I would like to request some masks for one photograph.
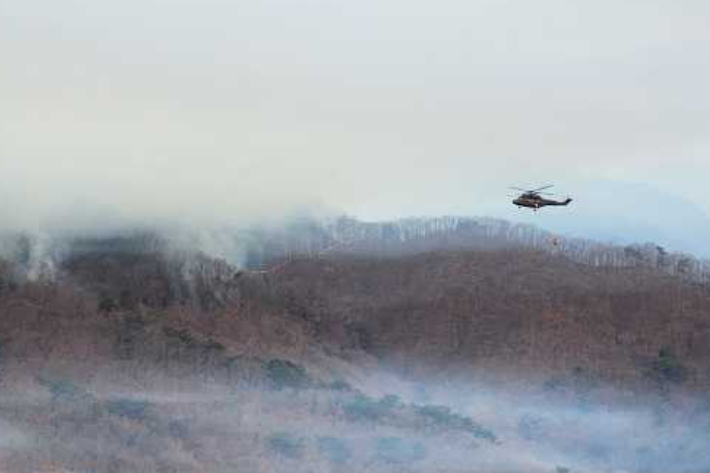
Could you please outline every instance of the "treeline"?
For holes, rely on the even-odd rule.
[[[248,240],[251,244],[245,260],[246,266],[254,268],[268,267],[269,263],[285,258],[320,257],[332,253],[372,254],[382,256],[396,256],[420,252],[455,249],[490,250],[518,247],[530,248],[567,257],[576,262],[597,267],[653,269],[703,282],[710,282],[710,261],[667,250],[653,243],[617,245],[586,239],[567,237],[543,230],[533,225],[516,223],[490,218],[462,218],[456,217],[414,218],[385,222],[369,223],[346,217],[341,217],[323,223],[309,220],[296,221],[278,230],[255,230]]]
[[[62,237],[39,234],[29,235],[0,235],[0,259],[11,262],[17,276],[32,279],[56,277],[66,262],[96,255],[159,255],[170,260],[182,278],[192,281],[200,278],[211,282],[231,278],[239,269],[268,270],[290,259],[317,258],[335,254],[354,254],[371,256],[392,257],[431,251],[454,250],[493,250],[524,247],[567,257],[576,262],[597,267],[652,269],[702,282],[710,282],[710,261],[671,251],[652,243],[617,245],[587,239],[566,237],[531,225],[490,218],[463,218],[457,217],[411,218],[385,222],[366,222],[344,216],[325,220],[295,219],[280,226],[237,228],[212,233],[206,230],[193,232],[137,231],[102,237]]]

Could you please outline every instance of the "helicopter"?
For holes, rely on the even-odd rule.
[[[510,189],[523,192],[513,200],[512,203],[520,208],[521,207],[531,208],[535,211],[546,206],[568,206],[573,201],[569,197],[563,201],[559,201],[542,197],[544,195],[554,195],[543,191],[544,191],[553,187],[553,185],[549,185],[534,189],[524,189],[517,187],[510,187]]]

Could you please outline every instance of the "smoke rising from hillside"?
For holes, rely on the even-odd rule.
[[[183,379],[181,389],[116,391],[107,387],[54,393],[51,401],[46,394],[29,402],[1,400],[2,412],[17,412],[0,439],[0,461],[37,465],[49,462],[74,472],[93,462],[96,472],[119,464],[124,468],[172,468],[182,465],[182,471],[229,471],[239,464],[241,471],[289,471],[298,472],[361,471],[376,472],[405,471],[553,473],[561,471],[580,473],[623,472],[699,472],[710,467],[707,436],[710,420],[706,403],[692,419],[657,402],[635,407],[593,402],[580,403],[507,390],[432,388],[431,399],[426,403],[406,401],[405,392],[388,392],[389,397],[378,398],[331,390],[275,391],[242,385],[238,388],[200,381],[189,387]],[[457,428],[455,421],[461,413],[495,433],[495,443]],[[39,429],[25,416],[31,411],[47,417],[48,424]],[[147,447],[160,449],[147,456]],[[96,451],[102,452],[99,459],[91,460]]]
[[[275,165],[267,170],[252,165],[241,169],[234,163],[218,163],[208,160],[181,161],[175,160],[159,163],[152,159],[129,161],[101,158],[77,159],[31,159],[16,163],[5,161],[0,163],[0,196],[4,204],[2,212],[3,229],[51,231],[88,230],[105,233],[128,228],[179,226],[199,227],[236,226],[282,218],[297,212],[318,210],[317,194],[310,191],[316,183],[293,170]]]
[[[24,434],[22,430],[16,428],[11,423],[7,422],[0,418],[0,451],[4,450],[8,451],[26,448],[30,445],[30,441],[27,435]],[[1,399],[0,403],[2,403]]]

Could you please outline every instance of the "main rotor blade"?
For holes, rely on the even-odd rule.
[[[548,185],[532,190],[535,192],[537,192],[548,189],[552,187],[554,187],[554,185]]]
[[[527,189],[523,189],[518,187],[509,187],[509,189],[516,190],[523,192],[528,192],[528,190]]]

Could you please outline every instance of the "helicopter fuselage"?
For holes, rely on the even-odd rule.
[[[535,210],[547,206],[566,206],[573,200],[569,198],[564,201],[558,201],[550,199],[545,199],[541,197],[529,197],[521,196],[512,201],[513,204],[519,207],[531,208]]]

